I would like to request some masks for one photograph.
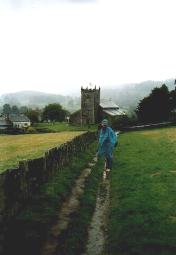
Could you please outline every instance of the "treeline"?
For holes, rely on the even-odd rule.
[[[59,121],[61,122],[65,120],[66,116],[69,116],[70,114],[67,110],[63,109],[61,105],[58,103],[52,103],[54,104],[50,104],[46,105],[43,109],[36,108],[34,109],[26,107],[28,106],[23,106],[19,107],[15,105],[11,106],[10,104],[4,104],[1,111],[3,116],[4,115],[7,116],[7,115],[12,114],[23,114],[27,116],[33,124],[41,121],[50,121],[54,122],[55,121]]]
[[[130,112],[129,110],[127,114],[119,117],[113,121],[113,127],[116,129],[122,129],[125,127],[135,126],[138,125],[149,124],[154,123],[152,124],[170,121],[175,122],[176,120],[176,88],[170,91],[169,91],[168,87],[164,84],[160,87],[156,87],[152,89],[148,96],[144,97],[138,104],[135,110]]]
[[[23,105],[33,109],[38,108],[43,109],[46,105],[51,104],[58,103],[63,106],[63,108],[69,110],[67,111],[73,112],[79,109],[80,107],[80,97],[78,96],[64,96],[59,94],[55,94],[47,93],[36,91],[18,91],[20,92],[5,94],[1,96],[0,97],[0,108],[5,104],[15,105],[19,106],[23,106]]]
[[[174,111],[176,108],[176,89],[169,91],[168,87],[164,84],[159,88],[157,87],[153,89],[149,95],[149,96],[143,98],[139,103],[135,111],[137,115],[138,121],[142,123],[155,123],[170,120]]]

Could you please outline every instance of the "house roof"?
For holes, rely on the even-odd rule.
[[[11,121],[7,120],[3,117],[0,117],[0,126],[11,126],[12,125]]]
[[[23,114],[9,114],[9,119],[13,122],[30,122],[30,119],[26,116]]]
[[[105,108],[112,108],[119,109],[119,106],[112,101],[110,100],[104,100],[100,102],[100,107]]]
[[[111,116],[118,116],[125,115],[125,114],[122,110],[118,109],[104,109],[103,112],[104,112]]]

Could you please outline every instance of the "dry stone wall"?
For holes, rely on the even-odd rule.
[[[3,233],[5,230],[6,223],[16,215],[32,197],[36,193],[37,193],[41,185],[47,182],[49,178],[55,175],[55,172],[59,170],[62,171],[63,167],[69,164],[70,160],[80,152],[85,151],[90,143],[96,139],[96,133],[92,132],[88,132],[76,137],[72,140],[58,147],[53,148],[45,152],[44,156],[42,157],[31,160],[27,160],[19,162],[19,167],[14,169],[9,169],[1,174],[0,175],[0,254],[2,254]]]

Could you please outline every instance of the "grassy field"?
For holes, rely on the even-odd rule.
[[[114,165],[109,177],[111,184],[110,209],[108,228],[108,238],[105,255],[176,255],[176,205],[175,201],[176,193],[176,128],[162,128],[160,129],[132,132],[120,134],[119,140],[119,144],[114,154]],[[11,236],[9,238],[15,242],[8,247],[18,246],[26,252],[26,245],[35,250],[35,242],[38,249],[47,232],[47,227],[55,220],[56,209],[62,205],[62,201],[67,197],[75,179],[93,156],[97,146],[97,140],[86,153],[82,153],[68,168],[63,171],[59,171],[54,179],[43,187],[40,194],[34,198],[31,205],[20,215],[16,225],[21,227],[19,240],[14,239],[14,235],[13,231],[9,231]],[[81,200],[80,210],[72,216],[74,220],[70,225],[68,230],[63,235],[60,241],[63,245],[63,251],[60,247],[61,254],[74,255],[82,254],[87,236],[87,229],[89,225],[95,204],[97,187],[102,175],[103,161],[99,161],[86,183],[85,192]],[[39,251],[35,253],[29,250],[29,255],[34,254],[40,254]],[[19,254],[24,254],[24,252],[16,252]],[[24,247],[20,244],[24,242]],[[24,241],[21,241],[24,235]]]
[[[49,133],[43,134],[37,134],[15,135],[1,135],[0,138],[0,172],[1,172],[7,169],[7,168],[14,167],[18,165],[19,160],[30,159],[38,157],[43,155],[46,150],[59,145],[69,140],[78,135],[79,135],[84,132],[74,131],[76,132]]]
[[[132,132],[121,134],[119,141],[119,146],[115,157],[114,168],[111,174],[111,206],[109,230],[109,238],[106,252],[110,255],[175,255],[176,253],[176,173],[176,128],[163,128],[155,130]]]

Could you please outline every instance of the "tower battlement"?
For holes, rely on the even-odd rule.
[[[85,88],[81,87],[81,91],[85,91],[90,92],[100,91],[100,87],[97,89],[95,84],[95,88],[88,88],[88,86]]]

